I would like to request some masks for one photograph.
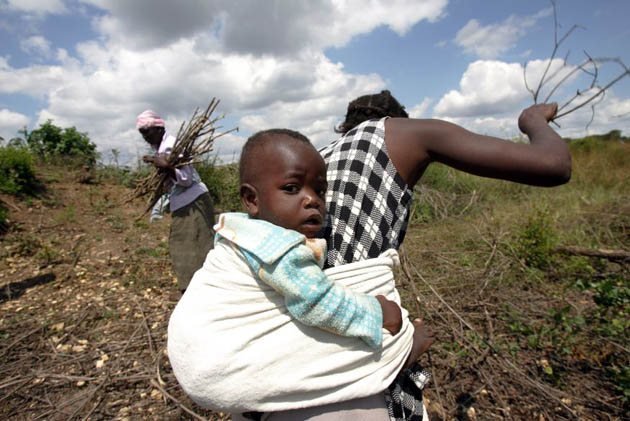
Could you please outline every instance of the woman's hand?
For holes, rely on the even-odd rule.
[[[418,360],[421,355],[428,350],[431,345],[435,342],[434,332],[430,328],[426,327],[421,319],[415,319],[412,324],[414,328],[412,348],[410,353],[404,365],[403,369],[406,368]]]
[[[142,157],[143,162],[150,163],[152,163],[155,167],[159,168],[170,169],[171,167],[163,156],[154,156],[146,155]]]
[[[528,134],[540,124],[545,124],[545,125],[555,117],[557,110],[557,103],[553,103],[549,104],[535,104],[523,110],[518,120],[518,124],[519,128],[523,133]]]

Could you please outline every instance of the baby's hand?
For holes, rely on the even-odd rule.
[[[385,297],[379,294],[376,298],[381,306],[383,317],[383,327],[389,331],[393,335],[397,334],[400,330],[402,326],[402,316],[400,307],[394,302],[385,298]]]

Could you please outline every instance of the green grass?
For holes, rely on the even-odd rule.
[[[630,406],[630,354],[626,351],[630,338],[630,284],[627,265],[599,258],[561,254],[555,251],[557,246],[577,246],[595,249],[630,250],[630,146],[628,142],[604,140],[594,137],[571,142],[573,173],[569,184],[552,188],[541,188],[472,176],[439,164],[431,165],[416,188],[412,213],[404,247],[411,263],[427,281],[476,330],[460,332],[461,324],[450,317],[451,325],[444,323],[450,314],[418,276],[412,276],[415,290],[403,284],[400,289],[404,305],[416,316],[416,289],[421,298],[420,315],[431,325],[451,328],[440,332],[442,343],[436,345],[436,361],[445,361],[446,367],[435,365],[436,375],[446,376],[450,369],[470,367],[490,341],[499,352],[539,371],[539,380],[573,393],[581,393],[577,385],[587,377],[591,388],[616,392],[617,405]],[[223,165],[215,159],[196,166],[213,198],[216,212],[237,211],[242,208],[238,197],[238,164]],[[165,258],[168,246],[135,250],[137,258]],[[104,215],[113,205],[96,192],[88,198],[97,213]],[[132,269],[125,277],[125,283],[150,287],[153,281]],[[111,230],[126,231],[129,224],[118,215],[103,218]],[[37,253],[42,246],[25,242],[14,247],[22,253]],[[108,182],[126,183],[140,178],[138,174],[127,173],[118,177],[109,177]],[[406,278],[399,269],[397,279]],[[134,227],[147,229],[145,222]]]
[[[630,339],[630,280],[627,263],[619,263],[601,258],[565,255],[554,251],[557,246],[577,246],[595,249],[613,249],[630,251],[630,143],[592,138],[572,142],[573,174],[569,184],[553,188],[538,188],[472,176],[439,165],[431,166],[416,191],[413,212],[404,246],[411,261],[457,311],[474,324],[479,302],[490,303],[499,309],[490,313],[496,334],[502,332],[494,344],[504,352],[527,361],[534,359],[549,361],[549,365],[539,366],[541,378],[555,387],[566,388],[586,365],[589,378],[596,377],[607,387],[615,390],[622,405],[630,406],[630,353],[626,350]],[[456,335],[440,350],[452,365],[463,366],[467,347],[453,347],[458,341]],[[442,312],[442,307],[424,307],[422,317],[439,326],[444,320],[435,317],[431,312]],[[407,291],[402,293],[407,308],[414,308],[413,295]],[[422,297],[432,296],[422,283],[417,282]],[[485,322],[476,325],[483,332]]]

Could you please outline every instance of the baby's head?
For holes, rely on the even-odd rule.
[[[239,192],[241,200],[251,218],[266,220],[282,227],[300,232],[308,238],[314,238],[320,230],[325,218],[325,196],[327,187],[325,163],[321,156],[306,137],[299,133],[288,129],[271,129],[256,133],[248,139],[242,150],[239,169],[240,187]]]

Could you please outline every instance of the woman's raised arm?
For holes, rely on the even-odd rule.
[[[519,127],[529,138],[530,144],[516,143],[471,132],[459,126],[442,120],[392,118],[385,122],[385,140],[391,159],[401,175],[411,187],[416,184],[430,162],[439,162],[469,173],[481,176],[508,180],[520,183],[541,186],[554,186],[566,183],[571,177],[571,159],[567,144],[547,123],[556,114],[557,104],[538,104],[525,109],[519,118]]]

